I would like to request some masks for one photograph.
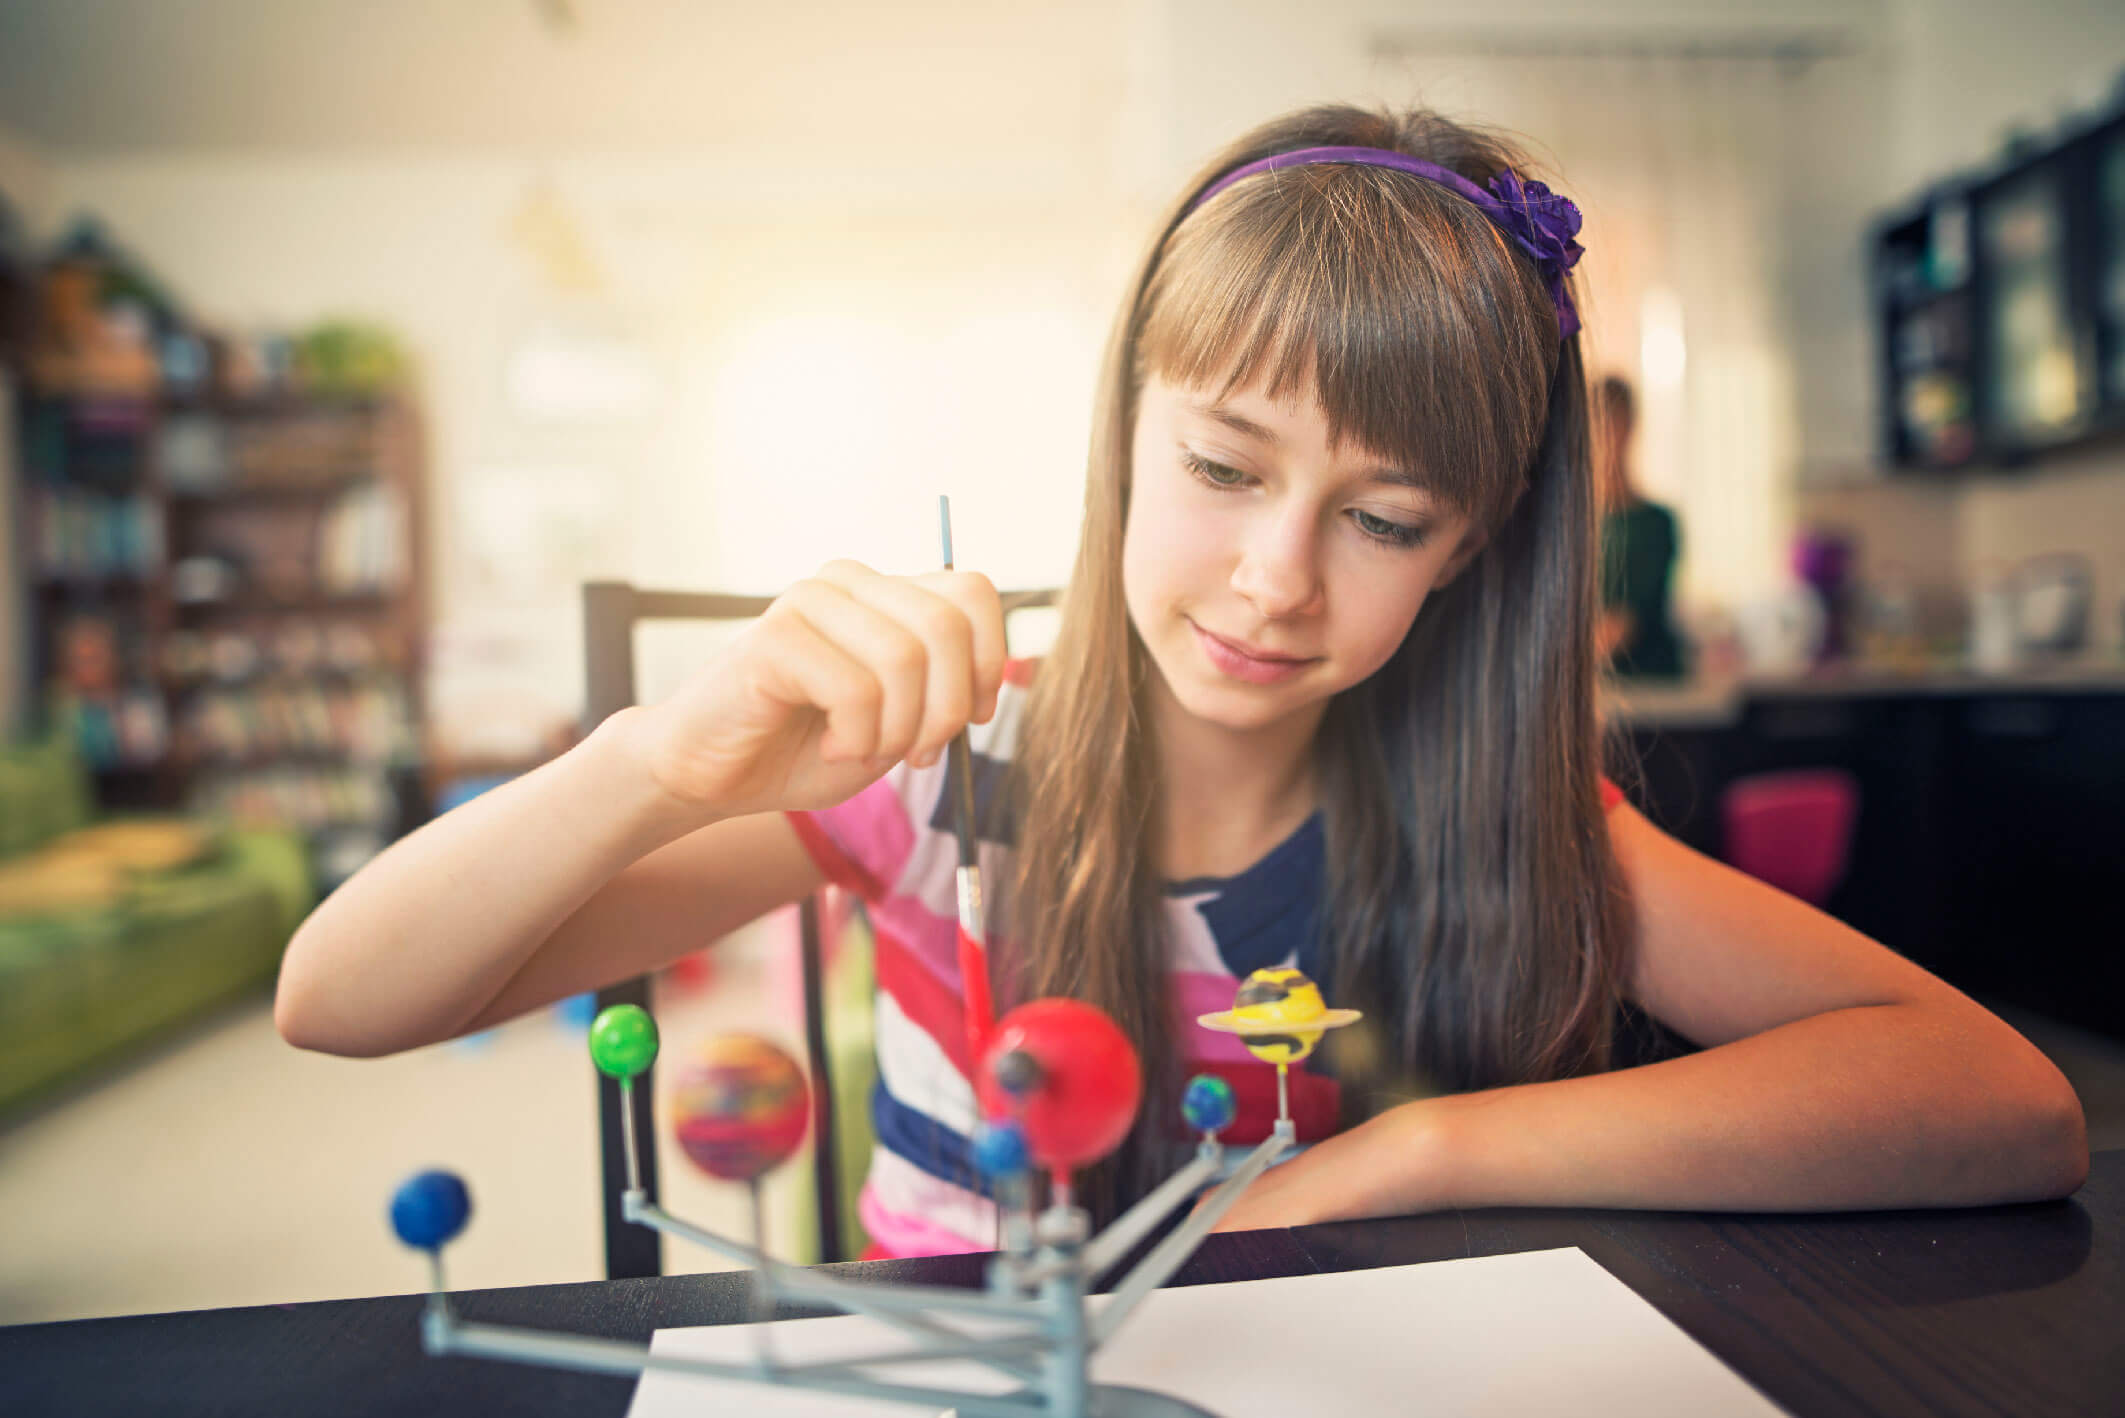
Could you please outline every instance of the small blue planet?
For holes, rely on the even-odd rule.
[[[418,1173],[400,1185],[392,1198],[389,1209],[390,1221],[399,1239],[410,1247],[433,1250],[461,1233],[472,1210],[468,1190],[461,1177],[448,1171],[432,1170]]]
[[[1214,1075],[1200,1074],[1191,1078],[1185,1087],[1181,1104],[1183,1116],[1191,1127],[1206,1133],[1214,1133],[1230,1125],[1236,1115],[1236,1101],[1233,1090],[1227,1081]]]
[[[1030,1162],[1029,1146],[1022,1127],[1014,1121],[1002,1121],[980,1125],[973,1134],[972,1149],[974,1164],[984,1177],[994,1180],[1016,1176],[1026,1171]]]

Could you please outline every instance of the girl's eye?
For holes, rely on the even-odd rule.
[[[1357,510],[1351,515],[1364,534],[1386,545],[1401,548],[1412,548],[1420,545],[1425,541],[1426,531],[1425,527],[1398,523],[1361,510]]]
[[[1246,474],[1230,467],[1207,459],[1189,449],[1182,449],[1183,462],[1192,474],[1203,481],[1219,488],[1233,488],[1245,481]]]
[[[1427,536],[1426,527],[1401,523],[1358,509],[1351,512],[1352,519],[1366,537],[1382,545],[1395,548],[1412,548],[1422,545]],[[1191,449],[1182,448],[1182,461],[1193,476],[1217,489],[1230,490],[1238,488],[1248,480],[1247,474],[1199,455]]]

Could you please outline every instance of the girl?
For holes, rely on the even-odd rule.
[[[1188,1024],[1257,966],[1296,963],[1377,1027],[1298,1080],[1293,1106],[1307,1150],[1263,1176],[1224,1221],[1235,1229],[1473,1205],[1814,1209],[1985,1203],[2065,1195],[2087,1170],[2083,1114],[2069,1085],[2029,1043],[1962,995],[1832,919],[1688,850],[1653,828],[1600,778],[1595,710],[1595,503],[1571,268],[1579,217],[1492,138],[1433,116],[1326,107],[1266,124],[1205,168],[1163,223],[1119,317],[1101,390],[1080,550],[1054,651],[1039,669],[1006,665],[996,593],[976,574],[889,577],[840,561],[795,586],[671,700],[615,715],[566,756],[421,828],[329,897],[291,943],[276,1004],[280,1031],[298,1046],[372,1056],[480,1029],[553,999],[652,969],[834,879],[869,899],[879,940],[877,1147],[862,1214],[890,1253],[985,1248],[994,1217],[965,1164],[973,1108],[958,1014],[947,744],[971,722],[998,995],[1075,995],[1107,1009],[1139,1045],[1152,1085],[1135,1134],[1083,1191],[1105,1213],[1166,1169],[1175,1080],[1205,1066],[1231,1076],[1245,1104],[1274,1096],[1231,1041]],[[1628,1068],[1646,1020],[1698,1050]],[[1229,1142],[1258,1137],[1268,1109],[1247,1107]]]

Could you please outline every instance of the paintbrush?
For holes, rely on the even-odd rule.
[[[978,1068],[994,1023],[994,1009],[989,977],[978,847],[974,824],[975,800],[970,743],[965,727],[954,736],[949,750],[948,777],[958,855],[956,878],[959,926],[957,942],[958,963],[963,983],[966,1033],[970,1052],[970,1067]],[[954,570],[954,563],[948,495],[939,495],[943,569]]]

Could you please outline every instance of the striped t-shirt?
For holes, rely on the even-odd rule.
[[[958,971],[958,843],[952,834],[950,754],[928,767],[899,766],[837,807],[787,815],[827,879],[864,897],[878,954],[878,1084],[871,1094],[871,1119],[877,1140],[858,1210],[875,1248],[899,1256],[991,1250],[998,1216],[971,1164],[968,1138],[977,1120]],[[1167,883],[1167,935],[1173,954],[1173,1035],[1184,1050],[1180,1073],[1224,1075],[1237,1095],[1239,1114],[1219,1139],[1234,1145],[1261,1141],[1277,1111],[1277,1074],[1229,1036],[1198,1027],[1195,1016],[1229,1008],[1242,979],[1264,965],[1293,965],[1315,975],[1315,912],[1320,909],[1322,826],[1316,815],[1239,876]],[[1018,738],[1032,664],[1013,661],[989,722],[966,731],[973,754],[976,822],[991,823],[988,805]],[[1329,1135],[1337,1118],[1337,1083],[1303,1068],[1292,1070],[1292,1116],[1301,1143]],[[1011,869],[1011,846],[983,833],[981,878],[993,888]]]
[[[907,1256],[983,1251],[995,1246],[996,1211],[971,1163],[969,1137],[978,1120],[965,1032],[957,944],[956,844],[949,754],[927,769],[900,764],[857,795],[831,809],[786,814],[826,878],[864,899],[875,939],[877,1080],[871,1101],[876,1144],[859,1203],[859,1216],[878,1253]],[[1238,984],[1257,968],[1292,965],[1320,979],[1318,919],[1324,858],[1321,819],[1316,813],[1262,859],[1236,876],[1171,882],[1164,889],[1170,958],[1171,1037],[1182,1047],[1181,1075],[1215,1072],[1233,1085],[1239,1113],[1220,1141],[1250,1145],[1267,1136],[1276,1114],[1275,1069],[1251,1057],[1235,1037],[1202,1029],[1195,1017],[1230,1007]],[[1012,661],[990,723],[969,727],[978,823],[993,822],[988,806],[1014,750],[1033,664]],[[1290,1071],[1290,1107],[1300,1143],[1316,1140],[1334,1131],[1341,1101],[1335,1080],[1300,1065]],[[1010,871],[1012,846],[985,830],[978,845],[982,880],[993,888]]]

